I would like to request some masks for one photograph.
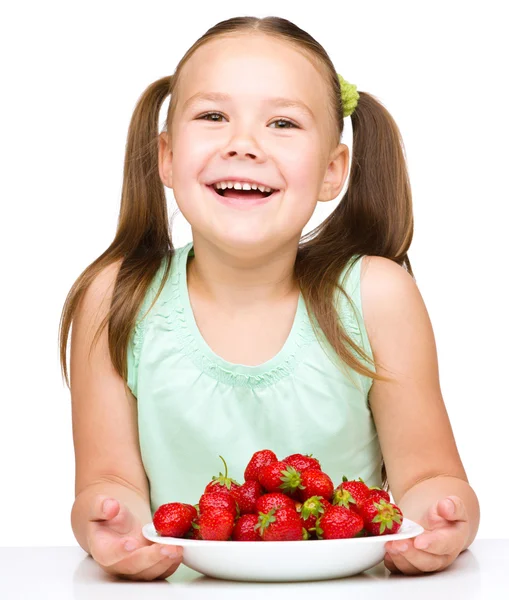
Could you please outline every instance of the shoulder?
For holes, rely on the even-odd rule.
[[[123,261],[119,259],[102,268],[94,275],[83,296],[82,300],[82,304],[85,309],[90,309],[94,311],[105,311],[112,298],[114,286],[121,266]]]
[[[400,332],[411,330],[419,322],[424,329],[429,326],[427,310],[414,278],[407,271],[404,267],[385,257],[365,255],[362,260],[360,282],[363,313],[367,331],[372,346],[382,346],[390,333],[392,337]]]
[[[410,293],[418,289],[414,279],[404,267],[389,259],[382,256],[364,256],[362,260],[361,269],[361,284],[363,295],[363,301],[369,302],[375,300],[378,302],[386,300],[390,301],[397,300],[400,294]]]

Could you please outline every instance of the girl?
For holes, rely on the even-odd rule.
[[[71,391],[76,469],[76,497],[70,518],[77,541],[108,573],[130,579],[147,580],[170,577],[181,561],[181,548],[149,543],[140,532],[162,503],[178,501],[196,504],[211,476],[219,471],[219,454],[229,458],[229,472],[238,479],[254,451],[270,447],[280,459],[295,452],[312,453],[338,481],[343,474],[389,488],[405,516],[422,524],[426,531],[412,540],[386,544],[385,564],[390,571],[411,574],[445,569],[474,540],[479,524],[479,506],[460,459],[441,394],[433,331],[407,256],[413,233],[411,194],[399,130],[389,113],[372,95],[358,91],[339,76],[326,52],[311,36],[284,18],[239,17],[220,22],[204,34],[183,57],[174,75],[155,81],[140,97],[129,128],[118,231],[112,245],[79,276],[65,301],[60,330],[61,367]],[[353,146],[349,187],[335,210],[314,232],[300,237],[318,202],[331,201],[341,193],[348,174],[349,148],[340,142],[346,116],[352,118]],[[164,186],[172,189],[180,210],[192,227],[192,243],[175,249],[170,235]],[[158,111],[169,93],[171,97],[164,130],[158,134]],[[70,371],[72,388],[67,378],[66,345],[72,322]]]

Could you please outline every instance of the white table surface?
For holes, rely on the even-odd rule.
[[[282,598],[294,600],[317,598],[346,598],[350,600],[371,598],[397,600],[439,600],[444,599],[509,600],[509,539],[478,539],[445,571],[417,576],[396,575],[389,572],[382,563],[358,576],[327,581],[290,583],[248,583],[217,580],[203,576],[183,565],[168,579],[154,582],[138,582],[117,579],[108,575],[78,546],[48,547],[0,547],[0,600],[90,600],[141,600],[161,599],[239,600]]]

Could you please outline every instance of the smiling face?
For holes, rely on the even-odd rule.
[[[267,249],[300,239],[301,232],[312,215],[318,200],[327,201],[337,197],[346,179],[348,168],[348,147],[342,144],[331,146],[331,132],[326,85],[320,73],[308,59],[288,44],[262,34],[252,34],[212,40],[196,50],[183,69],[179,83],[178,102],[171,127],[171,142],[164,131],[160,137],[159,172],[164,184],[172,189],[180,210],[194,230],[214,244],[229,249],[250,250],[261,244]],[[231,177],[245,178],[279,189],[268,201],[242,209],[220,199],[207,184]],[[278,104],[273,98],[285,98],[306,106]],[[200,94],[221,94],[221,97],[200,98]]]

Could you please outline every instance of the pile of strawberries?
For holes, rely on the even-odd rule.
[[[403,516],[399,507],[392,503],[387,492],[376,487],[370,488],[361,480],[348,480],[344,475],[342,481],[336,488],[331,478],[321,468],[319,461],[311,455],[293,454],[280,461],[273,451],[264,448],[253,455],[244,472],[245,483],[241,484],[229,477],[226,463],[221,456],[226,472],[213,477],[206,487],[197,505],[174,502],[161,505],[154,514],[153,523],[158,535],[201,540],[242,541],[288,541],[361,537],[396,533],[401,527]]]

